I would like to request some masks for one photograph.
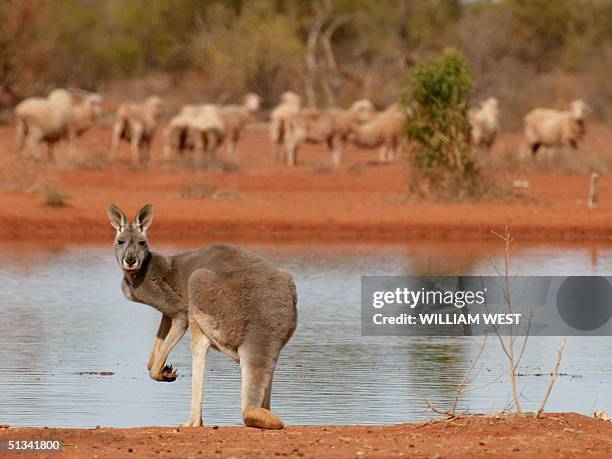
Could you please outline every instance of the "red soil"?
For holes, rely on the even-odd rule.
[[[272,163],[267,132],[255,127],[247,132],[239,145],[239,169],[234,172],[193,171],[186,167],[164,165],[161,160],[161,135],[157,136],[153,151],[153,160],[147,171],[136,170],[123,161],[109,165],[107,158],[110,140],[110,127],[101,127],[86,133],[77,143],[75,160],[70,160],[66,145],[60,144],[55,164],[34,168],[14,159],[13,127],[0,128],[0,238],[54,238],[97,237],[112,234],[104,211],[112,201],[132,215],[142,203],[151,202],[155,207],[155,222],[152,231],[159,236],[260,237],[410,238],[479,239],[490,237],[490,230],[509,225],[521,240],[609,239],[612,233],[612,183],[604,176],[599,182],[600,206],[590,211],[586,204],[589,179],[585,176],[556,174],[551,172],[496,173],[495,180],[504,187],[516,179],[527,180],[530,187],[523,191],[526,199],[472,203],[413,202],[408,193],[409,167],[405,161],[391,164],[374,164],[377,152],[348,147],[338,173],[329,169],[330,156],[321,146],[306,146],[300,153],[301,166],[294,168]],[[53,184],[69,196],[66,207],[54,208],[44,205],[41,193],[26,190],[35,182]],[[612,138],[607,126],[601,125],[589,130],[588,143],[596,151],[610,149]],[[506,134],[497,142],[496,151],[516,150],[520,141],[519,134]],[[217,189],[216,195],[200,198],[185,198],[178,196],[188,188],[201,190],[207,187]],[[122,154],[127,158],[128,146],[122,145]]]
[[[57,429],[25,428],[0,430],[0,441],[20,439],[58,439],[64,442],[63,457],[71,458],[144,457],[226,457],[241,458],[285,456],[315,458],[386,458],[390,457],[455,458],[481,456],[508,457],[612,457],[612,423],[572,413],[560,414],[548,414],[537,420],[529,416],[470,416],[447,421],[389,426],[301,426],[289,427],[282,431],[265,431],[241,427],[197,428],[148,427],[129,429]],[[18,457],[34,457],[19,453]]]

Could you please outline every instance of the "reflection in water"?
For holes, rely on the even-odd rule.
[[[0,422],[12,425],[95,426],[175,425],[185,421],[189,410],[191,366],[188,335],[175,349],[168,360],[178,368],[179,377],[175,383],[160,383],[149,380],[145,365],[160,315],[149,307],[125,301],[119,287],[121,277],[109,244],[95,245],[37,247],[2,244],[0,250]],[[423,395],[439,407],[448,407],[454,398],[455,388],[477,353],[477,345],[469,338],[360,337],[360,275],[494,273],[492,266],[499,265],[501,253],[499,244],[465,243],[410,243],[403,245],[247,245],[293,273],[299,290],[299,322],[296,334],[281,355],[275,379],[272,404],[282,419],[291,424],[393,423],[429,419]],[[612,338],[569,338],[561,371],[570,375],[560,377],[549,402],[549,410],[589,412],[594,408],[612,409],[612,389],[609,358],[612,352]],[[523,275],[612,274],[612,247],[542,247],[523,247],[513,259],[517,272]],[[220,353],[210,352],[207,364],[204,411],[206,424],[240,424],[240,367]],[[488,385],[504,368],[497,341],[490,339],[475,384],[487,386],[463,397],[458,409],[483,412],[505,408],[510,389],[504,380]],[[554,364],[559,339],[532,338],[520,372],[529,375],[549,372]],[[527,375],[519,379],[526,410],[537,407],[549,379]],[[175,244],[165,244],[160,251],[168,253],[178,250]],[[80,374],[107,370],[113,375]]]

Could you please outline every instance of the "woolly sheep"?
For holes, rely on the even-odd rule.
[[[499,106],[496,98],[492,97],[482,102],[479,108],[470,110],[469,115],[469,119],[471,126],[471,138],[472,142],[476,147],[490,149],[494,142],[499,128]]]
[[[286,125],[288,118],[299,111],[301,107],[301,98],[298,94],[288,91],[281,95],[280,103],[274,108],[270,115],[270,137],[272,144],[272,160],[273,162],[277,161],[278,149],[283,146],[285,141]]]
[[[196,116],[189,121],[189,126],[187,135],[194,148],[195,162],[197,167],[206,167],[210,162],[210,160],[216,156],[218,148],[224,140],[226,133],[226,129],[219,112],[219,107],[212,104],[206,104],[199,107]]]
[[[399,148],[402,136],[402,130],[405,120],[405,116],[398,104],[394,103],[381,112],[374,115],[372,119],[362,124],[353,126],[347,140],[363,148],[375,148],[382,147],[380,151],[380,161],[389,161],[395,159]]]
[[[586,132],[585,123],[585,119],[590,110],[587,104],[583,101],[579,99],[571,102],[569,111],[562,111],[538,108],[531,111],[524,117],[525,135],[528,148],[534,157],[541,146],[550,147],[569,146],[573,149],[576,149],[579,141],[583,138]]]
[[[103,98],[97,94],[91,94],[85,97],[81,103],[75,105],[72,95],[64,89],[55,89],[45,98],[29,98],[23,101],[15,107],[15,114],[17,122],[16,137],[16,144],[21,153],[26,144],[36,158],[41,158],[38,147],[40,142],[46,142],[48,149],[48,156],[52,160],[54,144],[67,137],[72,147],[74,139],[93,126],[101,114],[100,104]]]
[[[163,110],[163,100],[157,96],[150,96],[142,103],[128,103],[120,105],[116,113],[112,137],[112,158],[116,158],[120,141],[123,139],[131,143],[132,158],[135,163],[139,162],[144,165],[149,159],[151,144],[160,122]]]
[[[166,160],[170,160],[178,154],[182,154],[187,149],[194,146],[190,140],[189,133],[189,127],[191,122],[199,113],[201,106],[195,105],[184,105],[178,114],[173,117],[169,122],[164,135],[164,156]]]
[[[254,93],[249,93],[244,96],[244,101],[242,105],[226,105],[218,107],[218,113],[223,123],[225,131],[225,138],[227,141],[227,155],[233,161],[238,161],[236,148],[242,131],[248,124],[254,120],[254,114],[260,109],[261,103],[261,97]]]
[[[320,143],[325,142],[332,153],[332,162],[335,167],[339,166],[344,145],[353,126],[367,121],[376,113],[372,104],[368,99],[363,99],[353,103],[348,110],[337,109],[323,110],[313,109],[304,109],[288,117],[286,124],[286,132],[285,139],[287,162],[293,166],[297,164],[297,151],[300,144],[307,143]]]

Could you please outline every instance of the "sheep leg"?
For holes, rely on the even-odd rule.
[[[47,145],[47,154],[49,162],[54,162],[55,160],[54,146],[54,142],[48,142]]]
[[[24,149],[27,132],[27,124],[23,121],[18,119],[16,129],[16,145],[18,153],[22,155]]]
[[[166,161],[170,161],[173,157],[174,156],[173,152],[173,148],[172,146],[173,142],[171,133],[169,131],[165,133],[163,150],[164,158]]]
[[[239,138],[239,134],[236,134],[236,135],[230,138],[228,142],[228,151],[230,160],[234,162],[237,162],[238,158],[237,153],[237,145]]]
[[[217,151],[221,142],[219,137],[216,132],[209,131],[206,135],[206,167],[209,167],[217,158]]]
[[[140,159],[140,148],[143,142],[143,130],[141,125],[137,125],[133,127],[131,134],[131,146],[132,160],[133,164],[138,164]]]
[[[387,153],[386,149],[387,149],[386,145],[383,145],[379,151],[379,160],[380,162],[384,162],[386,161]]]
[[[113,128],[112,138],[111,153],[111,159],[112,161],[116,160],[118,152],[119,145],[123,128],[123,123],[115,122]]]
[[[194,132],[192,136],[193,136],[194,146],[194,167],[198,169],[203,168],[204,151],[205,147],[204,142],[204,135],[199,132]]]
[[[286,149],[286,161],[288,165],[292,166],[296,166],[297,162],[297,144],[292,141],[288,141],[285,147]]]
[[[76,159],[76,153],[75,140],[77,136],[75,131],[73,129],[69,129],[68,132],[68,153],[70,158],[75,159]]]
[[[342,148],[342,142],[338,139],[332,139],[331,143],[332,153],[332,162],[334,167],[339,167],[341,162]]]
[[[26,140],[27,145],[27,149],[33,154],[34,159],[38,161],[42,159],[42,156],[40,152],[39,145],[42,140],[43,136],[42,132],[39,128],[33,127],[29,131]]]

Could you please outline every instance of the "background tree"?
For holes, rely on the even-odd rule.
[[[414,63],[434,57],[451,45],[461,52],[477,77],[469,95],[475,101],[493,95],[499,99],[505,128],[519,128],[523,115],[534,106],[565,107],[572,98],[583,97],[593,106],[595,116],[603,119],[612,115],[612,79],[608,78],[612,62],[612,0],[482,0],[469,2],[456,0],[237,0],[5,0],[0,3],[0,98],[10,104],[23,97],[46,93],[54,87],[67,85],[96,90],[118,98],[138,98],[153,90],[178,104],[188,101],[238,100],[246,90],[256,90],[264,96],[268,106],[273,105],[287,88],[301,93],[311,103],[321,106],[346,106],[359,97],[369,97],[379,108],[394,101]]]

